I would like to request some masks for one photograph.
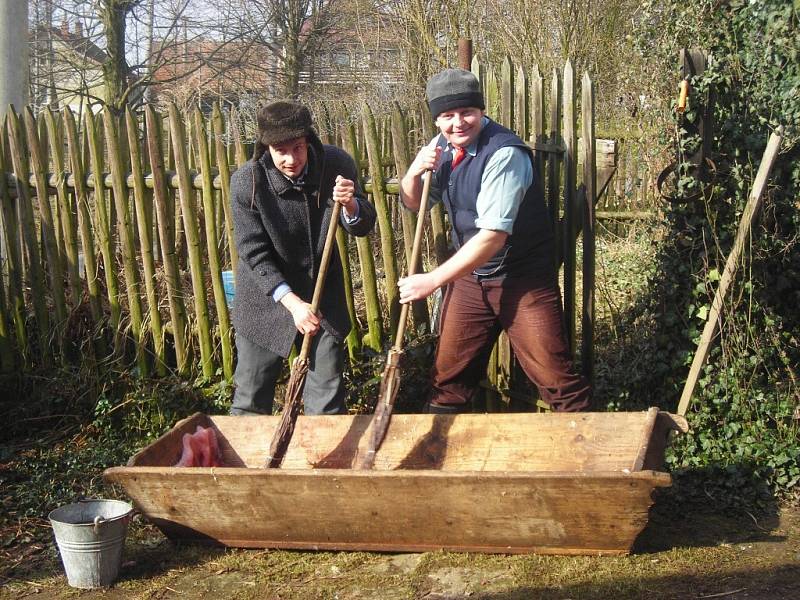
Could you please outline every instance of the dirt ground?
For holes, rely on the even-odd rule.
[[[174,544],[148,525],[135,521],[129,534],[119,580],[111,589],[84,591],[68,587],[54,544],[32,543],[15,551],[14,564],[3,567],[1,598],[164,599],[171,598],[384,600],[403,599],[452,600],[465,598],[490,600],[675,599],[701,599],[800,600],[800,508],[788,506],[761,514],[715,510],[713,500],[701,506],[679,506],[669,501],[655,503],[648,526],[637,540],[632,555],[619,557],[578,557],[481,555],[437,552],[419,554],[306,552],[226,549]]]

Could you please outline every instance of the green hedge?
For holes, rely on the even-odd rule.
[[[702,473],[704,484],[721,490],[720,500],[749,503],[766,493],[771,497],[797,496],[800,485],[800,180],[800,38],[797,9],[790,2],[774,0],[684,3],[676,0],[645,1],[639,36],[640,48],[669,85],[662,90],[663,96],[677,96],[679,48],[703,48],[711,57],[706,73],[693,81],[687,120],[696,119],[697,100],[715,96],[713,155],[717,170],[713,187],[701,201],[665,205],[665,218],[669,233],[659,248],[658,263],[646,296],[626,322],[631,333],[627,350],[633,356],[647,356],[648,369],[633,369],[621,405],[655,404],[674,410],[742,212],[770,132],[781,123],[787,128],[783,151],[775,165],[763,211],[726,302],[720,334],[709,357],[688,415],[693,432],[677,441],[670,459],[673,468]],[[686,192],[698,185],[686,174],[678,187]],[[700,141],[684,137],[678,142],[689,152]],[[672,111],[673,129],[680,132],[682,123]]]

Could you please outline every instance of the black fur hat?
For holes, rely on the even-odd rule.
[[[285,141],[315,134],[311,114],[307,107],[294,101],[278,101],[262,107],[257,113],[258,133],[258,142],[265,147],[272,145],[273,146]]]

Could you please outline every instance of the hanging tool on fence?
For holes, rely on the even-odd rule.
[[[371,469],[374,465],[376,454],[385,437],[391,417],[393,406],[400,386],[400,375],[399,364],[403,351],[403,343],[405,328],[411,303],[404,303],[402,307],[398,325],[393,346],[388,353],[384,370],[382,376],[378,402],[371,423],[368,448],[365,454],[357,458],[356,468],[363,469]],[[413,243],[411,260],[408,269],[409,276],[415,274],[420,255],[421,242],[431,183],[432,174],[430,170],[425,177],[418,215]]]
[[[688,98],[689,86],[689,82],[687,78],[685,78],[680,82],[679,89],[679,95],[678,102],[675,110],[679,113],[684,113],[686,108]]]
[[[716,165],[711,158],[711,141],[713,137],[713,108],[715,100],[713,88],[709,88],[705,95],[701,95],[693,86],[693,82],[705,72],[707,61],[705,53],[697,49],[682,49],[680,53],[681,72],[682,76],[679,86],[679,92],[676,106],[678,143],[675,160],[660,172],[656,180],[656,187],[659,194],[664,200],[673,203],[689,203],[700,199],[709,194],[717,175]],[[680,181],[694,181],[693,185],[687,189],[678,190]],[[691,115],[687,116],[687,108]]]
[[[292,364],[291,373],[287,385],[283,409],[279,425],[273,436],[265,466],[270,469],[279,467],[284,457],[292,436],[301,405],[304,386],[308,369],[308,359],[312,340],[315,334],[305,333],[299,354]],[[311,304],[312,313],[317,314],[334,245],[342,206],[339,202],[333,201],[331,218],[327,233]]]
[[[725,296],[732,281],[738,265],[739,259],[761,207],[763,193],[766,187],[771,169],[777,157],[783,134],[783,129],[781,125],[771,134],[740,221],[733,247],[726,261],[719,285],[712,302],[699,344],[692,363],[679,403],[677,414],[685,416],[695,387],[708,354],[716,330]]]

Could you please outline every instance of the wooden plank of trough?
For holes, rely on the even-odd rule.
[[[510,553],[534,552],[566,554],[618,554],[627,552],[647,521],[653,487],[671,484],[669,474],[646,472],[547,473],[398,471],[313,470],[297,471],[255,469],[134,467],[107,469],[105,479],[122,484],[141,512],[171,537],[210,541],[232,546],[356,550],[424,551],[437,549]]]
[[[651,407],[647,412],[646,420],[642,429],[640,442],[638,451],[631,467],[631,471],[640,471],[643,467],[649,444],[652,437],[658,415],[660,411],[657,407]]]
[[[658,413],[654,429],[648,444],[647,450],[642,468],[644,470],[662,470],[664,466],[664,462],[665,450],[671,435],[677,432],[684,433],[689,431],[688,423],[685,417],[678,415],[668,413],[663,411]]]
[[[649,412],[555,414],[524,413],[480,415],[394,415],[374,468],[381,470],[408,469],[433,469],[447,471],[493,471],[580,472],[629,469],[639,454]],[[367,450],[366,432],[370,416],[304,416],[299,418],[294,436],[283,463],[283,469],[301,469],[350,468],[358,453]],[[269,451],[262,439],[268,439],[278,422],[278,417],[247,417],[212,416],[211,421],[217,430],[226,464],[260,467]]]

